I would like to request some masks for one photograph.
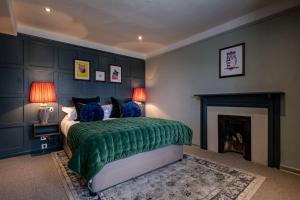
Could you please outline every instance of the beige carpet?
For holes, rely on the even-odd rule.
[[[41,200],[46,199],[53,200],[67,199],[67,196],[60,178],[50,154],[33,157],[29,155],[0,160],[0,199],[10,200],[27,199],[37,199]],[[184,147],[185,152],[205,158],[254,173],[259,174],[266,177],[266,180],[253,197],[253,199],[274,200],[298,200],[300,196],[300,176],[287,173],[243,160],[239,155],[227,153],[225,154],[219,154],[202,150],[197,147]]]
[[[254,195],[252,199],[254,200],[258,199],[259,200],[300,200],[300,176],[288,173],[275,169],[271,168],[258,164],[244,160],[239,154],[231,153],[220,154],[208,151],[202,150],[198,147],[192,146],[194,147],[185,147],[184,151],[204,158],[214,160],[212,161],[223,163],[227,165],[245,170],[251,172],[255,174],[259,174],[267,178],[259,189]]]
[[[66,200],[68,199],[63,186],[60,178],[50,154],[44,154],[46,155],[36,156],[33,157],[29,155],[16,157],[0,160],[0,199],[3,200]]]

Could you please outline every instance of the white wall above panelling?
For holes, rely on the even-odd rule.
[[[59,33],[54,32],[46,31],[43,29],[36,28],[21,24],[18,24],[18,32],[26,34],[54,40],[66,43],[77,45],[84,47],[100,50],[118,54],[123,55],[129,56],[137,58],[144,59],[146,58],[146,55],[136,52],[125,49],[118,48],[98,43],[93,42],[67,35]]]

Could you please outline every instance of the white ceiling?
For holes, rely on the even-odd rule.
[[[3,33],[12,35],[16,35],[16,25],[15,20],[12,15],[12,9],[11,2],[9,1],[4,0],[0,0],[0,33]]]
[[[227,23],[245,16],[253,14],[257,11],[268,10],[271,6],[284,7],[283,2],[295,2],[286,0],[12,0],[13,10],[18,27],[17,31],[42,36],[55,38],[60,37],[68,41],[71,37],[71,42],[102,49],[111,49],[115,52],[143,58],[162,52],[173,46],[175,49],[177,43],[200,34],[221,26]],[[46,5],[54,10],[50,13],[46,13],[43,9]],[[143,35],[143,41],[137,41],[138,35]]]

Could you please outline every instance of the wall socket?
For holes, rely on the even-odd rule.
[[[47,149],[48,147],[46,142],[45,144],[41,144],[41,148],[43,149]]]
[[[44,136],[41,136],[40,139],[40,141],[44,141],[48,139]]]

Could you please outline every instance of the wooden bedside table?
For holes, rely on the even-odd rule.
[[[41,124],[39,123],[33,124],[33,138],[39,138],[40,142],[40,150],[33,154],[37,155],[45,153],[49,153],[53,151],[60,150],[62,147],[62,135],[60,131],[60,125],[59,121],[54,123]],[[41,153],[40,151],[41,149]]]
[[[34,138],[43,137],[51,136],[56,135],[60,135],[60,124],[58,123],[48,123],[46,124],[34,124],[33,127],[33,136]]]

